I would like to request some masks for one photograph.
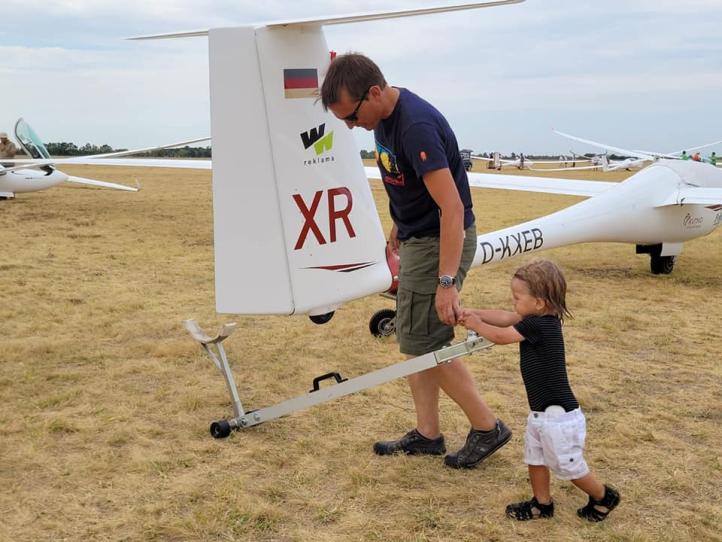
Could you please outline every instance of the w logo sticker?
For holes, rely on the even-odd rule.
[[[318,156],[332,149],[333,145],[333,131],[324,136],[325,130],[325,123],[319,126],[301,134],[300,135],[304,148],[309,149],[312,145],[317,156]]]

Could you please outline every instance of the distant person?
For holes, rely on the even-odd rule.
[[[690,157],[686,152],[686,150],[683,150],[680,158],[682,159],[680,160],[689,160],[690,158]]]
[[[712,152],[708,158],[708,161],[711,165],[715,166],[717,165],[717,161],[716,152]]]
[[[0,132],[0,160],[5,159],[14,159],[17,152],[17,148],[15,144],[8,139],[8,135],[4,132]],[[15,163],[2,163],[2,167],[12,167]]]
[[[559,162],[560,167],[565,167],[565,159],[564,155],[560,155],[558,160]]]
[[[525,157],[523,153],[520,153],[519,165],[519,169],[524,169],[525,165]]]
[[[322,105],[350,128],[360,127],[373,132],[379,157],[378,165],[389,202],[393,224],[388,239],[388,247],[400,256],[400,269],[397,295],[396,332],[400,352],[411,358],[431,353],[451,343],[461,310],[459,292],[475,254],[477,241],[474,212],[467,175],[462,163],[455,135],[445,117],[431,104],[409,90],[389,85],[378,66],[365,55],[351,53],[337,56],[330,64],[321,89]],[[398,439],[375,442],[373,449],[377,455],[406,454],[442,455],[446,452],[445,439],[440,429],[439,400],[442,389],[465,413],[471,426],[465,444],[456,452],[445,456],[444,462],[452,468],[471,468],[505,445],[511,437],[511,432],[482,399],[471,373],[460,358],[407,377],[416,412],[416,426]]]
[[[701,154],[698,152],[697,152],[692,156],[692,160],[699,162],[703,161],[702,160]]]
[[[568,382],[562,326],[564,316],[571,316],[566,306],[566,281],[560,269],[550,261],[539,260],[520,267],[513,276],[511,286],[514,311],[466,309],[462,311],[461,324],[498,345],[520,343],[520,367],[530,409],[527,423],[524,460],[528,468],[533,495],[530,500],[507,505],[506,516],[520,521],[553,517],[554,505],[550,491],[550,470],[563,480],[568,480],[590,496],[588,504],[577,510],[577,515],[593,522],[602,521],[620,502],[619,492],[611,487],[600,483],[590,471],[583,455],[586,432],[585,418]]]

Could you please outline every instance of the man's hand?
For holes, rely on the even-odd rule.
[[[435,305],[439,318],[445,325],[455,326],[461,313],[458,291],[455,287],[445,288],[438,286],[436,292],[435,301]]]

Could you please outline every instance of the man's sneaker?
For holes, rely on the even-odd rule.
[[[497,420],[495,428],[489,431],[471,430],[468,435],[464,446],[456,453],[445,456],[444,460],[446,465],[455,468],[472,468],[495,452],[509,441],[512,435],[511,431],[501,420]]]
[[[422,435],[415,429],[414,429],[397,440],[376,442],[374,445],[374,452],[379,455],[388,455],[402,453],[413,455],[422,454],[441,455],[446,452],[443,435],[435,439],[429,439]]]

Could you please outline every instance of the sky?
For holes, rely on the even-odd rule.
[[[391,84],[409,88],[435,105],[448,119],[461,146],[479,152],[549,154],[589,151],[593,148],[555,136],[551,128],[625,148],[670,152],[722,139],[722,0],[528,0],[522,4],[444,14],[325,27],[329,48],[338,52],[357,51],[367,54],[378,64]],[[150,146],[210,135],[207,40],[203,38],[129,42],[126,37],[325,15],[338,15],[462,3],[445,0],[308,0],[301,2],[286,0],[192,0],[4,0],[0,34],[0,131],[11,132],[17,118],[23,116],[46,142],[109,144],[116,149]],[[373,135],[355,130],[360,149],[373,149]],[[708,150],[722,151],[722,144]]]

